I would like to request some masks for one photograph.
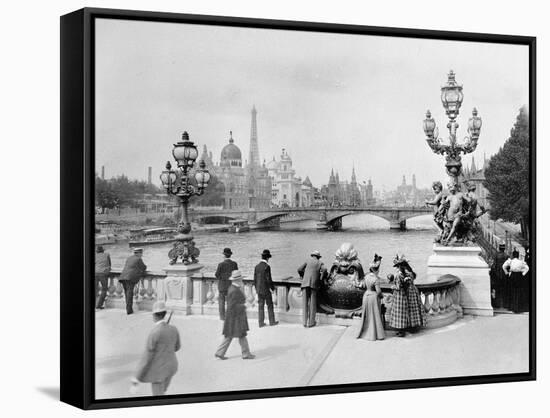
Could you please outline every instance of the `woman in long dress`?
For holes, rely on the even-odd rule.
[[[529,296],[530,284],[527,275],[529,268],[525,261],[519,259],[519,252],[515,249],[512,253],[512,257],[505,262],[502,267],[505,273],[509,276],[508,279],[510,286],[510,303],[509,307],[513,312],[518,313],[529,311]]]
[[[397,330],[397,336],[404,337],[407,330],[411,332],[416,332],[418,328],[425,325],[425,317],[419,291],[414,284],[414,280],[416,276],[405,257],[399,257],[398,255],[394,261],[394,266],[399,270],[392,281],[393,285],[393,293],[390,322],[390,326]]]
[[[381,304],[380,300],[382,296],[378,274],[381,258],[375,255],[375,261],[369,265],[369,272],[366,276],[362,284],[366,289],[363,298],[361,314],[361,322],[357,338],[363,338],[370,341],[383,340],[385,336],[384,328],[381,311]]]

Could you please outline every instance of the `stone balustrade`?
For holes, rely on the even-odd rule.
[[[460,280],[453,276],[448,275],[433,283],[420,283],[416,285],[420,292],[422,301],[427,318],[427,327],[434,328],[450,324],[463,315],[460,303]],[[273,295],[274,310],[277,319],[284,322],[301,323],[302,319],[302,292],[300,288],[301,283],[299,279],[290,276],[274,278],[275,291]],[[217,278],[200,273],[191,276],[190,294],[188,296],[190,308],[183,314],[218,316],[218,293]],[[134,294],[134,311],[142,310],[150,311],[155,300],[166,300],[165,280],[167,276],[165,272],[156,272],[148,271],[143,279],[136,284],[137,290]],[[120,269],[113,269],[110,276],[106,304],[106,308],[125,308],[125,301],[123,289],[118,280]],[[247,314],[250,319],[257,318],[258,310],[258,298],[251,278],[245,278],[244,283],[244,291],[246,299]],[[318,313],[318,322],[322,324],[334,324],[349,325],[357,318],[337,318],[333,315]],[[390,283],[382,283],[383,298],[382,302],[386,308],[386,319],[388,323],[391,307],[392,291]]]

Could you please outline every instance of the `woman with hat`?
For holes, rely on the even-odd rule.
[[[361,322],[357,338],[363,338],[370,341],[383,340],[385,336],[383,321],[381,311],[381,302],[382,294],[380,286],[380,280],[378,273],[382,257],[375,254],[374,260],[369,266],[369,272],[365,277],[364,281],[360,282],[362,287],[366,288],[363,299],[361,314]]]
[[[404,337],[406,329],[414,332],[420,327],[425,325],[425,318],[424,311],[419,292],[414,283],[416,275],[403,254],[400,258],[398,254],[394,260],[394,265],[398,270],[397,274],[389,280],[393,282],[393,295],[391,313],[390,326],[398,330],[397,336]]]
[[[517,313],[529,311],[529,282],[526,276],[529,270],[529,268],[525,261],[519,259],[519,253],[515,248],[512,253],[512,257],[505,262],[502,267],[503,271],[507,274],[510,285],[510,310]]]
[[[243,276],[239,270],[234,270],[231,274],[230,280],[231,284],[228,289],[227,298],[227,309],[223,329],[224,338],[222,342],[215,353],[215,357],[222,360],[226,360],[225,354],[233,338],[238,338],[242,353],[242,359],[252,359],[256,357],[251,354],[246,336],[249,329],[246,312],[246,307],[245,303],[246,299],[243,290]]]

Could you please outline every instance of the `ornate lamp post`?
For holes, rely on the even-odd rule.
[[[178,233],[174,247],[169,251],[170,264],[174,264],[180,260],[185,265],[197,263],[200,252],[194,245],[193,236],[190,234],[191,230],[191,226],[188,215],[188,203],[190,198],[195,195],[202,195],[207,187],[210,180],[210,172],[206,170],[204,161],[200,161],[199,166],[194,175],[196,185],[190,184],[190,171],[193,167],[198,155],[197,147],[190,141],[188,133],[184,131],[181,141],[175,144],[172,152],[174,158],[177,163],[177,169],[173,170],[169,160],[166,165],[166,170],[163,171],[160,176],[161,181],[167,193],[178,197],[182,211],[180,220],[177,227]]]
[[[458,144],[456,136],[457,129],[459,125],[456,121],[463,99],[462,86],[457,83],[455,79],[455,73],[451,70],[448,75],[447,83],[441,89],[441,100],[449,120],[447,127],[449,131],[449,144],[444,144],[438,136],[438,129],[429,109],[426,114],[426,118],[423,123],[423,128],[426,135],[426,141],[434,153],[446,156],[446,167],[447,173],[450,177],[453,184],[458,184],[458,178],[462,172],[461,153],[466,154],[473,152],[476,149],[482,124],[482,120],[478,115],[477,109],[473,108],[472,116],[469,120],[468,125],[468,133],[463,144]]]

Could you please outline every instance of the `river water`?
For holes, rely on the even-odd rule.
[[[273,277],[296,276],[297,267],[305,261],[312,250],[319,250],[323,256],[321,260],[329,265],[333,262],[335,251],[345,242],[352,243],[358,252],[360,260],[365,267],[371,262],[375,253],[383,256],[381,271],[382,276],[393,271],[391,262],[397,252],[405,254],[419,277],[425,277],[427,260],[432,252],[433,239],[435,232],[431,216],[425,216],[409,219],[407,223],[408,231],[389,231],[389,222],[370,215],[360,214],[343,218],[343,229],[339,231],[323,231],[316,230],[314,221],[302,221],[282,224],[279,230],[238,233],[219,232],[195,234],[196,245],[201,251],[199,262],[205,266],[202,272],[206,275],[213,275],[217,265],[223,258],[222,251],[224,247],[230,247],[233,252],[233,258],[245,276],[251,276],[263,249],[269,249],[273,256],[270,260]],[[144,247],[143,259],[149,270],[160,271],[168,265],[167,253],[173,244],[158,244]],[[126,242],[105,246],[111,256],[113,267],[123,267],[125,259],[133,252]]]

